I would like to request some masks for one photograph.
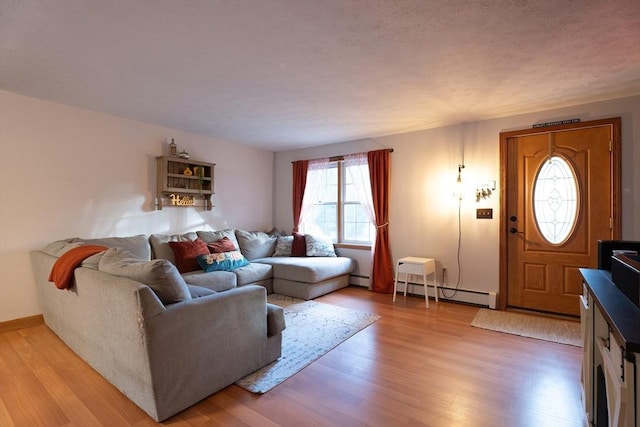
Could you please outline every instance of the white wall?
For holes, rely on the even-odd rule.
[[[622,116],[623,165],[623,237],[640,241],[640,96],[537,113],[300,150],[275,153],[253,148],[0,91],[0,322],[40,313],[27,252],[56,239],[71,237],[91,237],[187,231],[202,228],[220,229],[224,228],[267,229],[274,225],[284,230],[292,228],[291,197],[291,161],[392,147],[391,244],[393,258],[411,255],[433,256],[448,268],[447,284],[452,286],[456,284],[457,202],[450,194],[464,148],[464,180],[469,182],[499,179],[499,132],[529,127],[534,123],[577,117],[584,121],[617,116]],[[180,150],[186,148],[193,158],[216,163],[214,209],[210,212],[191,208],[166,208],[158,212],[152,209],[155,187],[155,156],[162,154],[164,137],[175,137]],[[462,288],[484,292],[496,292],[498,288],[499,197],[478,203],[470,196],[462,201]],[[342,250],[344,254],[356,258],[359,264],[358,274],[369,276],[369,252]],[[475,220],[476,207],[494,208],[494,220]]]
[[[228,227],[250,229],[270,229],[273,223],[273,153],[249,147],[22,96],[0,90],[0,322],[40,314],[28,253],[54,240],[69,237],[91,237],[178,232],[204,228],[220,229]],[[200,208],[167,208],[157,212],[152,207],[155,189],[155,156],[163,154],[165,137],[175,137],[179,150],[186,149],[194,159],[216,163],[214,209],[206,212]]]
[[[499,187],[492,198],[477,203],[473,194],[474,185],[489,180],[495,180],[498,186],[500,177],[499,150],[499,132],[529,128],[535,123],[543,123],[562,119],[579,118],[584,121],[621,116],[622,120],[622,236],[626,239],[640,240],[640,96],[626,98],[486,121],[305,149],[276,153],[275,184],[275,226],[288,231],[292,226],[291,199],[291,161],[316,158],[393,147],[391,175],[390,236],[392,255],[394,259],[406,256],[420,256],[436,258],[447,270],[446,285],[454,287],[457,281],[458,202],[452,195],[452,187],[457,175],[457,165],[464,160],[463,180],[472,184],[471,194],[462,201],[461,210],[462,243],[461,248],[462,274],[461,288],[486,293],[499,291]],[[359,273],[368,277],[370,265],[368,252],[355,255],[359,263]],[[474,211],[479,208],[493,208],[494,216],[493,220],[477,220]],[[463,293],[455,298],[475,302],[486,302],[486,295],[479,300],[471,294]],[[343,254],[354,256],[354,252],[342,250]]]

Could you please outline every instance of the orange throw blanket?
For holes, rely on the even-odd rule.
[[[54,283],[58,289],[66,289],[70,287],[74,271],[85,259],[97,253],[102,252],[108,249],[107,247],[95,245],[84,245],[72,249],[64,253],[55,263],[49,275],[48,280]]]

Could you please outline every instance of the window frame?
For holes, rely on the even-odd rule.
[[[371,249],[373,242],[345,240],[344,235],[345,228],[344,225],[344,208],[345,204],[354,205],[363,205],[358,201],[353,201],[345,202],[346,184],[346,166],[344,161],[340,159],[338,160],[330,160],[330,167],[335,167],[337,171],[337,188],[336,201],[328,203],[314,203],[314,206],[335,204],[336,214],[336,234],[337,238],[333,245],[340,248],[365,249]]]

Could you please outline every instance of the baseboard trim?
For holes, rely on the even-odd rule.
[[[485,307],[490,307],[490,302],[491,296],[489,292],[450,287],[439,284],[440,293],[439,294],[439,300],[469,304]],[[409,281],[407,294],[414,296],[424,297],[424,285],[420,283]],[[350,280],[350,285],[369,287],[369,276],[357,275],[352,274]],[[434,298],[434,292],[433,285],[428,282],[427,287],[430,298]],[[398,293],[404,292],[404,281],[398,282]],[[443,289],[447,296],[443,295]]]
[[[22,318],[17,319],[3,322],[0,322],[0,333],[3,333],[23,329],[31,327],[38,326],[44,323],[43,314]]]

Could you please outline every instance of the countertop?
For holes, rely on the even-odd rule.
[[[621,292],[611,280],[610,272],[606,270],[580,268],[580,272],[590,293],[591,293],[596,304],[609,324],[612,331],[625,347],[626,351],[631,352],[640,353],[640,309],[628,298]]]

